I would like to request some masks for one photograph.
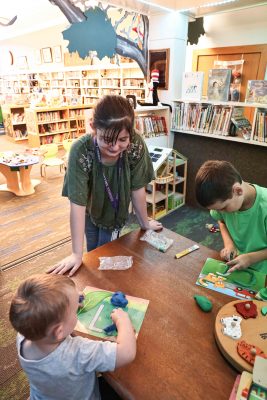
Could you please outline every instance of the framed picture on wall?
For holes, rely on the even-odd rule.
[[[150,82],[151,77],[151,73],[154,69],[159,71],[159,83],[158,88],[164,90],[168,90],[169,78],[169,59],[170,49],[159,49],[155,50],[149,50],[149,76],[148,78]]]
[[[53,58],[54,62],[58,63],[62,62],[62,54],[61,47],[60,45],[58,46],[53,47]]]
[[[43,62],[46,63],[51,63],[52,61],[52,52],[50,47],[46,47],[48,48],[43,48],[42,50]]]

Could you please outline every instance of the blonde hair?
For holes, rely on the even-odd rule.
[[[38,340],[45,337],[47,330],[51,325],[61,322],[66,314],[69,305],[69,301],[67,291],[68,288],[75,288],[74,282],[66,276],[58,275],[53,275],[42,274],[29,277],[23,282],[20,285],[12,300],[9,315],[10,321],[15,330],[22,334],[27,340]]]

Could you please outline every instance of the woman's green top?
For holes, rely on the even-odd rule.
[[[139,134],[134,133],[133,137],[128,149],[123,152],[120,184],[118,184],[118,174],[117,163],[114,165],[100,165],[96,155],[93,137],[88,134],[81,137],[73,143],[68,160],[68,167],[65,175],[62,195],[68,197],[71,202],[82,206],[86,206],[87,213],[89,214],[92,221],[98,227],[111,229],[120,228],[125,224],[128,214],[128,210],[131,197],[131,192],[146,186],[154,177],[153,165],[145,142]],[[118,191],[119,186],[119,207],[116,221],[115,218],[115,211],[106,192],[103,177],[103,171],[114,196]]]

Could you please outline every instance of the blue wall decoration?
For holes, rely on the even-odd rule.
[[[79,56],[83,59],[89,55],[89,51],[97,51],[97,55],[101,60],[104,56],[111,57],[116,54],[133,59],[137,62],[145,77],[147,76],[148,64],[148,38],[149,24],[148,17],[143,15],[121,9],[108,5],[104,7],[100,2],[97,7],[90,7],[87,11],[83,12],[69,0],[48,0],[53,4],[59,7],[71,24],[72,25],[63,32],[64,39],[69,40],[68,49],[71,52],[78,52]],[[116,9],[116,13],[111,13]]]

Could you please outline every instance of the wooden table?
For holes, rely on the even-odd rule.
[[[34,187],[40,184],[40,180],[35,179],[31,179],[30,174],[33,164],[39,163],[39,156],[29,156],[21,155],[22,158],[26,158],[24,162],[18,162],[14,163],[11,156],[9,157],[10,152],[4,152],[0,154],[0,172],[5,176],[6,180],[6,184],[0,185],[0,191],[8,191],[13,193],[18,196],[26,196],[34,193],[35,191]]]
[[[80,291],[87,285],[111,291],[121,290],[126,294],[150,300],[146,315],[137,340],[137,356],[133,363],[114,372],[105,374],[106,378],[123,399],[152,400],[228,400],[237,373],[223,357],[216,345],[214,335],[215,318],[218,311],[223,305],[231,301],[230,297],[195,285],[199,273],[207,257],[218,258],[218,253],[203,246],[198,250],[178,260],[174,258],[175,254],[194,244],[193,242],[164,228],[163,233],[167,236],[174,239],[174,244],[166,253],[162,253],[139,239],[142,232],[138,230],[130,233],[117,240],[85,254],[82,266],[74,277],[77,286]],[[133,266],[128,271],[98,271],[99,262],[98,256],[133,255]],[[213,303],[213,310],[209,313],[204,313],[198,308],[193,297],[196,294],[206,295]]]

